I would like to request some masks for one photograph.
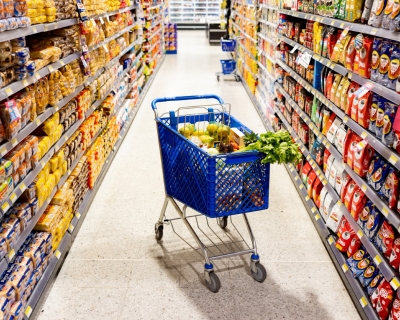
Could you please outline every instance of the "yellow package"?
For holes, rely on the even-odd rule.
[[[61,169],[56,170],[54,173],[53,173],[55,177],[56,184],[58,184],[62,175]]]
[[[43,167],[42,172],[44,173],[45,181],[46,182],[48,181],[50,173],[50,164],[49,162]]]
[[[315,22],[313,27],[314,31],[314,39],[313,37],[314,43],[314,52],[321,54],[321,48],[320,41],[321,43],[322,33],[323,27],[317,22]]]
[[[65,204],[67,199],[66,198],[66,193],[64,189],[62,188],[58,190],[54,196],[51,201],[52,204],[61,206]]]
[[[49,162],[50,166],[50,172],[53,173],[58,170],[59,165],[58,167],[59,160],[57,156],[53,156],[50,160]]]
[[[333,101],[336,106],[340,106],[340,100],[342,93],[343,87],[345,82],[349,80],[348,79],[347,77],[342,77],[342,78],[336,91],[335,98],[334,96]],[[332,100],[332,95],[331,98]]]
[[[54,7],[47,7],[46,6],[45,11],[46,16],[53,16],[53,15],[55,16],[57,12],[56,8]]]
[[[347,93],[350,86],[351,82],[348,78],[345,79],[347,79],[343,85],[343,86],[340,99],[340,108],[344,111],[346,110],[347,106]]]
[[[62,174],[63,175],[65,175],[67,172],[67,161],[64,161],[62,164],[61,168]]]
[[[42,189],[45,183],[45,181],[44,177],[39,178],[36,182],[35,185],[36,194],[38,194],[38,190]]]
[[[358,21],[361,19],[363,6],[363,2],[358,0],[347,0],[346,5],[346,20],[349,21],[353,22]]]
[[[48,185],[50,192],[53,190],[56,185],[56,179],[54,174],[49,174],[48,180],[47,180],[46,184]]]
[[[334,101],[336,96],[336,92],[340,83],[341,79],[342,79],[342,75],[340,74],[336,74],[334,78],[334,80],[331,89],[330,95],[330,99],[333,103]]]
[[[62,165],[65,160],[64,155],[64,150],[62,149],[57,153],[56,157],[57,155],[58,161],[58,168],[62,168]]]
[[[27,13],[27,17],[34,18],[38,16],[38,12],[37,9],[29,8],[28,7]]]
[[[350,44],[352,38],[351,34],[347,34],[343,40],[342,39],[343,46],[343,50],[340,55],[339,60],[339,62],[345,66],[346,60],[346,56],[348,48],[348,47]]]

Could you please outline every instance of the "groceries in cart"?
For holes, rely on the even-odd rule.
[[[267,132],[259,135],[253,132],[242,132],[239,128],[231,127],[225,124],[214,121],[209,122],[205,121],[200,121],[195,123],[185,122],[180,125],[178,132],[187,138],[200,148],[205,150],[211,155],[226,154],[235,152],[256,151],[263,152],[265,156],[262,163],[300,163],[302,156],[297,144],[293,141],[291,136],[288,131],[284,130],[276,132]]]

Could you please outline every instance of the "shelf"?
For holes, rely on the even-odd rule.
[[[400,42],[400,33],[395,33],[385,29],[372,27],[371,26],[362,24],[349,22],[345,21],[321,16],[312,14],[294,11],[290,10],[280,9],[279,12],[285,14],[295,17],[310,20],[319,22],[326,25],[330,25],[340,29],[344,29],[348,28],[350,31],[359,32],[375,36],[393,40]]]
[[[277,28],[278,26],[277,24],[264,20],[260,19],[259,22],[267,25],[274,28]]]
[[[108,12],[94,16],[88,17],[91,19],[99,19],[101,17],[109,17],[113,15],[119,14],[132,10],[137,6],[133,5],[132,6],[113,11],[112,12]]]
[[[97,49],[105,45],[111,41],[116,39],[121,36],[125,33],[128,32],[136,26],[138,24],[133,24],[126,27],[120,31],[111,36],[107,38],[103,41],[98,44],[95,45],[88,48],[89,50],[89,52]]]
[[[68,56],[39,70],[32,76],[28,77],[24,80],[18,81],[12,83],[7,86],[0,89],[0,100],[6,99],[15,93],[16,93],[25,88],[31,84],[36,82],[40,79],[54,71],[73,61],[77,59],[81,56],[81,52],[75,53]]]
[[[368,79],[362,77],[357,74],[355,74],[348,70],[343,66],[333,62],[329,59],[325,58],[320,55],[315,53],[311,50],[293,41],[282,35],[278,35],[279,39],[285,42],[293,47],[297,46],[300,51],[309,53],[313,58],[313,59],[335,71],[339,73],[344,76],[348,75],[348,78],[362,85],[369,84],[372,89],[370,90],[380,95],[397,104],[400,104],[400,96],[397,92],[379,84]]]
[[[275,47],[277,46],[277,43],[276,43],[271,39],[264,35],[259,32],[260,33],[257,33],[258,36],[264,40],[268,42]]]
[[[277,63],[296,80],[308,91],[316,97],[325,105],[330,109],[351,129],[358,135],[364,139],[381,155],[386,159],[395,167],[400,170],[400,165],[399,156],[394,154],[394,150],[391,149],[386,146],[372,134],[366,129],[362,127],[356,122],[351,119],[339,108],[334,104],[327,99],[322,93],[311,86],[306,80],[302,78],[289,67],[281,60],[277,59]]]
[[[22,37],[35,34],[54,30],[70,26],[75,25],[79,23],[78,19],[68,19],[57,22],[42,24],[37,24],[24,28],[20,28],[8,31],[0,32],[0,42],[2,42],[18,38],[18,37]]]
[[[278,10],[279,8],[280,7],[266,4],[259,4],[259,6],[261,9],[264,8],[274,10]]]

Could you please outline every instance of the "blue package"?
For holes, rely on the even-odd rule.
[[[349,268],[352,272],[354,274],[357,263],[361,261],[364,257],[366,253],[365,249],[359,249],[355,254],[346,260],[347,264],[348,264]]]
[[[381,281],[384,279],[382,274],[379,272],[372,280],[369,284],[367,288],[367,292],[370,297],[373,293],[378,287]]]
[[[376,119],[376,129],[375,134],[378,139],[381,140],[383,135],[384,118],[385,112],[385,104],[388,100],[380,96],[378,104],[378,109]]]
[[[370,215],[372,211],[375,206],[372,202],[371,200],[368,200],[365,206],[361,212],[357,221],[357,223],[361,228],[364,233],[366,232],[366,225],[368,221]]]
[[[379,191],[382,187],[389,172],[390,165],[381,157],[379,155],[378,157],[374,157],[368,170],[367,179],[368,184],[376,191]],[[370,177],[368,180],[368,176]]]
[[[378,209],[377,210],[376,206],[373,206],[369,209],[371,209],[369,217],[367,223],[365,224],[365,228],[364,232],[366,236],[370,239],[373,239],[376,235],[378,230],[379,230],[382,220],[382,216]]]
[[[378,274],[379,273],[379,269],[372,263],[370,263],[370,264],[359,277],[358,279],[363,287],[367,287]]]
[[[374,133],[376,132],[376,121],[378,109],[379,97],[380,97],[378,94],[374,93],[373,94],[370,112],[369,130],[370,131]]]
[[[368,267],[370,265],[371,261],[370,259],[364,257],[362,260],[355,264],[352,270],[353,272],[353,276],[356,278],[360,277]]]

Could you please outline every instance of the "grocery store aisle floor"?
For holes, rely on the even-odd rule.
[[[214,93],[232,104],[232,114],[256,132],[264,132],[264,127],[242,85],[233,81],[217,82],[214,73],[220,69],[220,60],[226,57],[219,47],[209,47],[203,31],[179,31],[178,55],[167,56],[139,111],[125,140],[102,184],[53,287],[39,315],[39,320],[86,319],[231,319],[358,319],[358,315],[284,167],[275,165],[271,169],[270,210],[248,214],[256,237],[261,260],[268,272],[268,279],[260,285],[250,277],[249,257],[229,259],[215,262],[222,287],[217,294],[210,293],[204,286],[202,257],[191,249],[195,243],[181,221],[174,222],[175,234],[170,226],[165,226],[163,242],[157,243],[154,237],[154,225],[159,215],[164,195],[163,182],[157,138],[150,102],[157,97],[195,94]],[[213,220],[209,224],[217,234],[206,228],[205,219],[201,216],[199,223],[201,238],[208,243],[226,238]],[[233,219],[240,231],[244,225],[240,216]],[[161,110],[175,108],[177,104],[172,104]],[[166,216],[174,216],[170,207]],[[228,229],[233,233],[234,229],[229,224]],[[219,248],[226,252],[226,247]]]

